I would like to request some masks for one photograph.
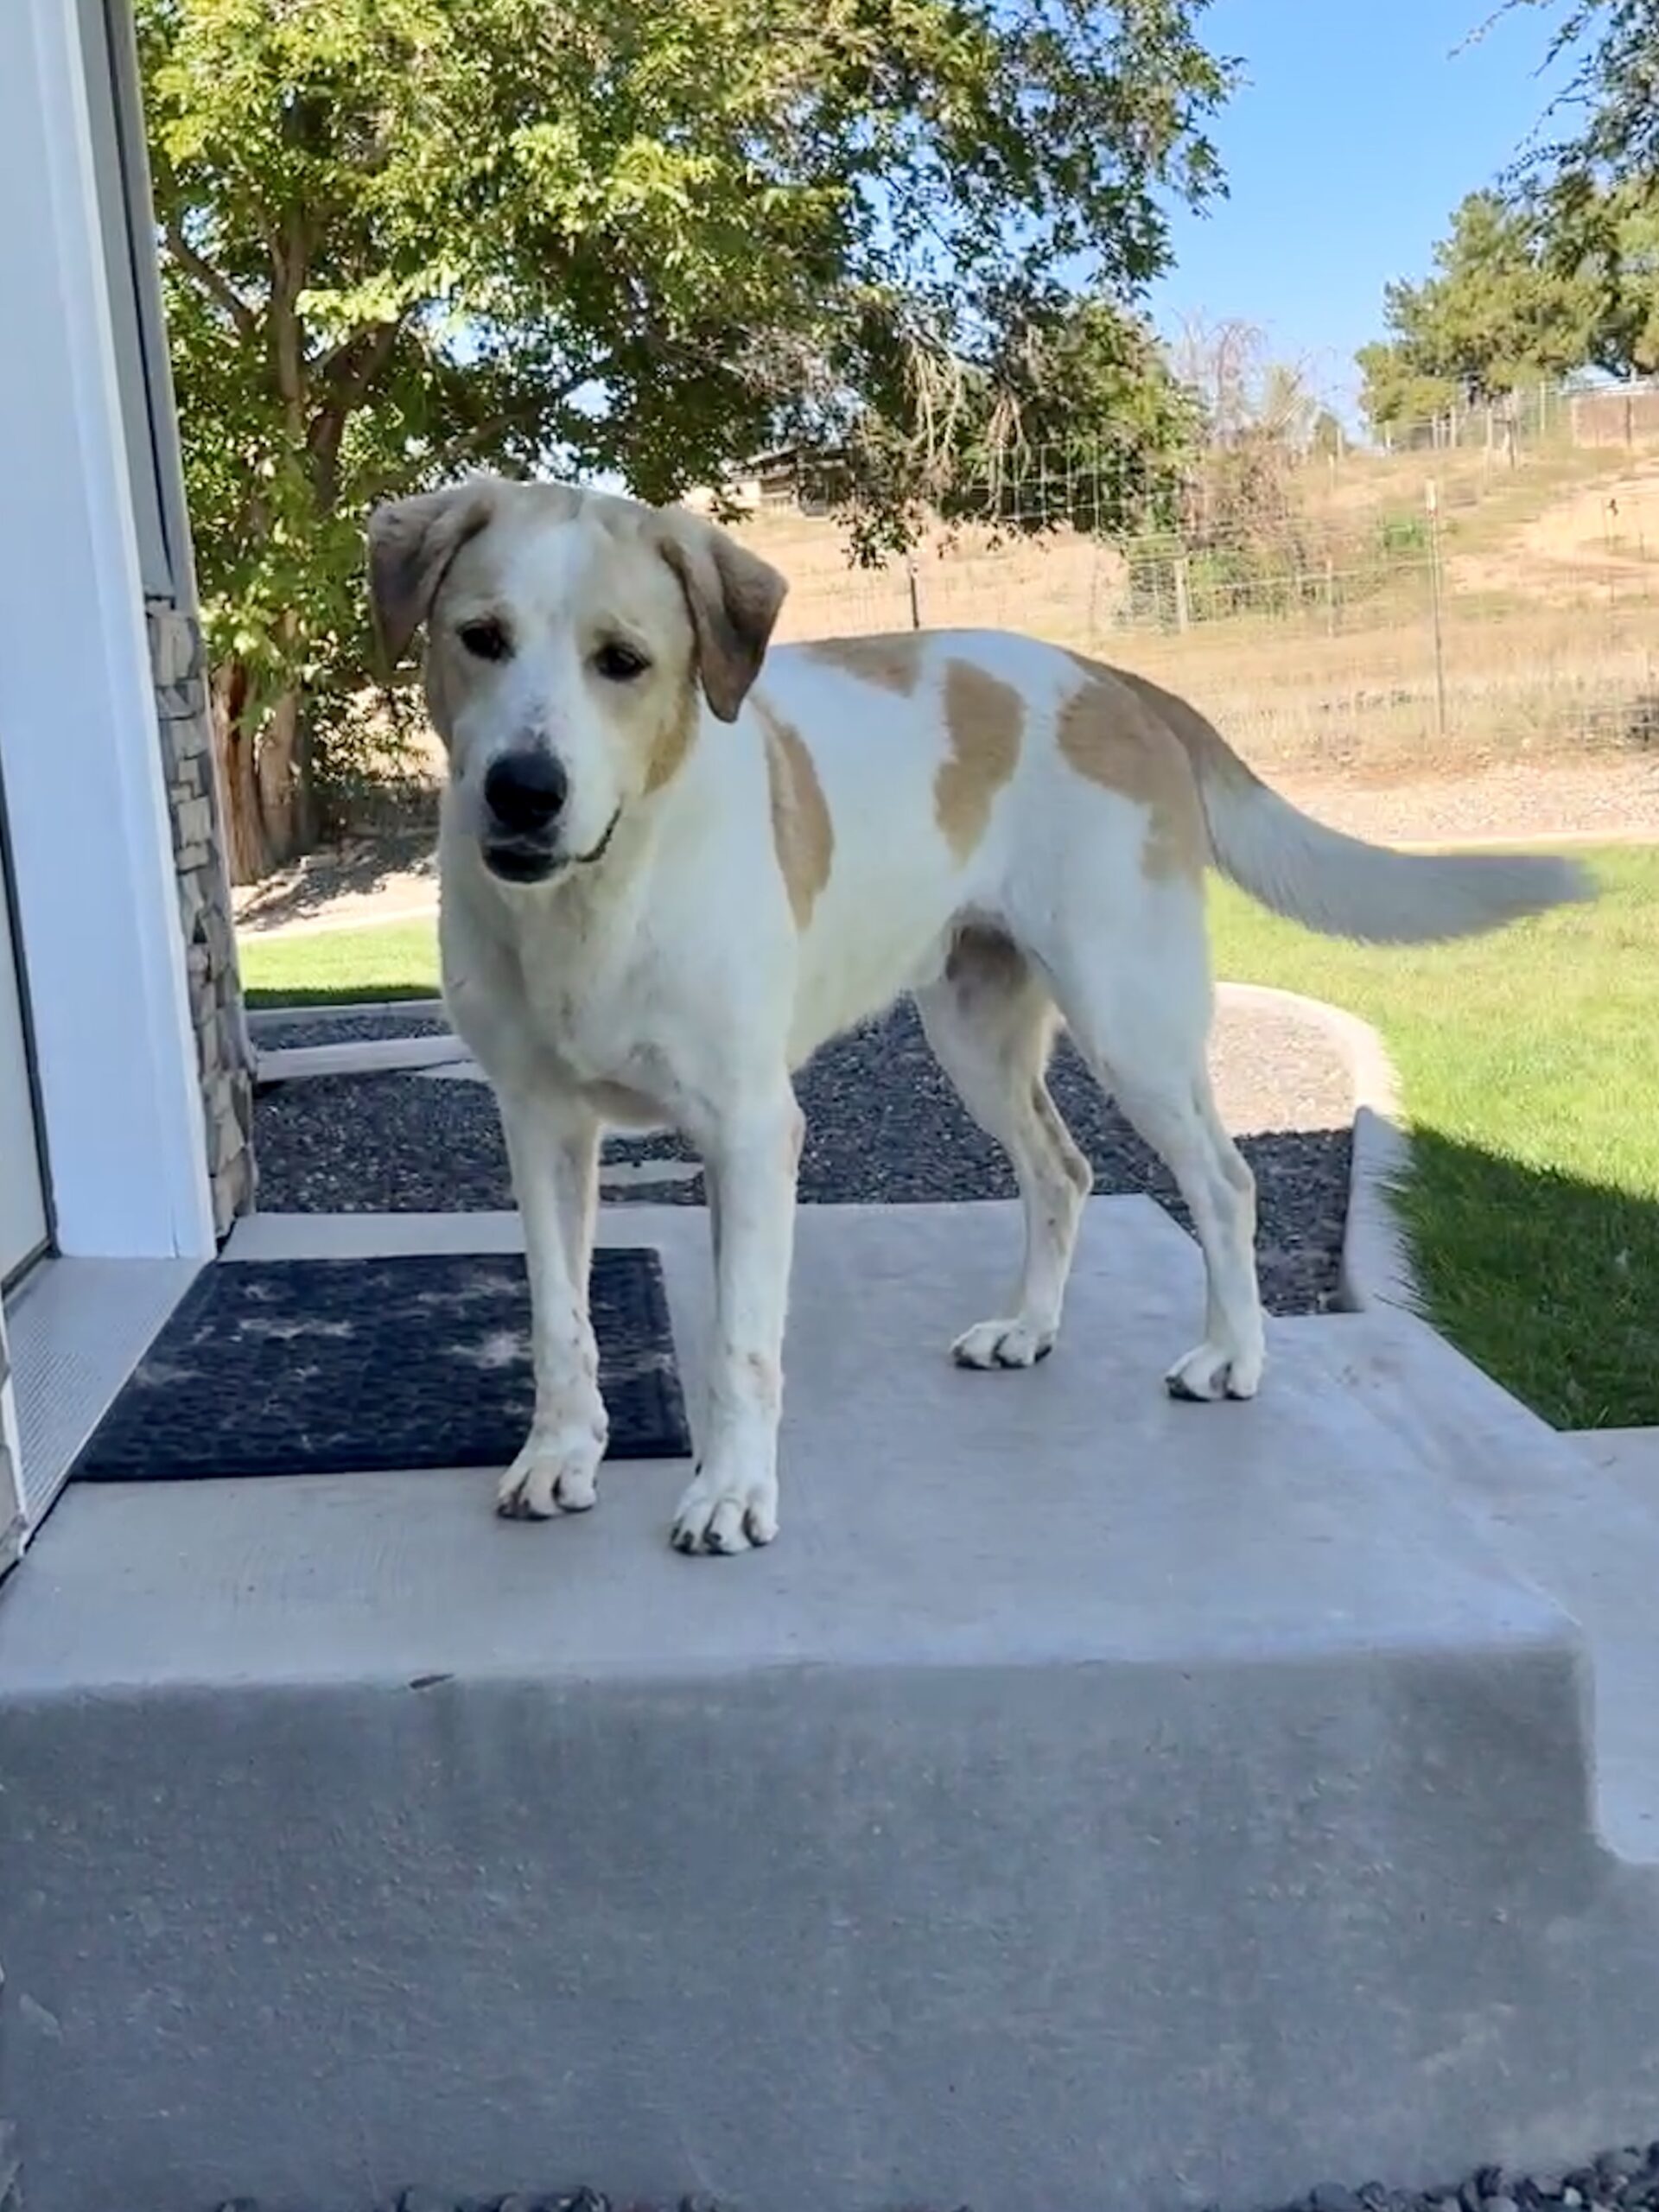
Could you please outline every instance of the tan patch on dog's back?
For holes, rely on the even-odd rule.
[[[1183,740],[1157,710],[1154,699],[1128,677],[1072,654],[1086,681],[1059,709],[1057,733],[1060,753],[1075,771],[1089,780],[1145,806],[1150,818],[1141,856],[1143,872],[1152,880],[1201,875],[1210,847],[1194,768]]]
[[[1141,675],[1127,671],[1116,671],[1117,680],[1125,685],[1172,731],[1186,752],[1194,770],[1204,779],[1229,782],[1239,786],[1260,785],[1260,779],[1224,740],[1211,721],[1187,701]]]
[[[941,831],[958,862],[967,860],[983,836],[995,795],[1011,779],[1018,761],[1025,711],[1019,694],[1007,683],[969,662],[953,659],[947,664],[943,702],[950,750],[937,772],[934,787],[935,816]]]
[[[832,820],[811,756],[798,731],[757,698],[753,702],[764,729],[772,835],[779,868],[798,930],[804,931],[831,871],[834,841]]]
[[[901,696],[910,696],[919,680],[923,638],[918,632],[896,632],[852,638],[823,639],[804,642],[795,648],[818,661],[841,669],[862,681],[885,688]]]

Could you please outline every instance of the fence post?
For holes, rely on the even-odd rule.
[[[1327,553],[1324,566],[1324,582],[1327,635],[1334,638],[1338,627],[1334,559]]]
[[[913,630],[919,631],[923,626],[921,612],[918,569],[913,550],[906,550],[906,565],[911,618]]]
[[[1429,575],[1435,681],[1437,738],[1443,743],[1446,735],[1446,709],[1443,609],[1443,583],[1438,482],[1431,478],[1426,485],[1425,494],[1429,539]]]
[[[1184,634],[1189,629],[1191,619],[1188,564],[1186,556],[1177,556],[1173,564],[1173,577],[1177,629]]]

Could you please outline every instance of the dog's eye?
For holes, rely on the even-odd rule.
[[[607,680],[619,683],[630,681],[645,672],[649,664],[645,657],[633,647],[620,641],[611,641],[601,646],[594,657],[594,665],[598,673]]]
[[[468,653],[485,661],[499,662],[509,657],[511,648],[505,628],[494,618],[484,618],[461,625],[458,633],[461,644]]]

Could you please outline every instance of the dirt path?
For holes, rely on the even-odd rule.
[[[1659,461],[1646,461],[1613,478],[1594,480],[1565,493],[1490,550],[1452,556],[1446,567],[1453,590],[1520,593],[1554,602],[1567,595],[1604,594],[1611,589],[1645,596],[1659,585]]]
[[[1389,780],[1287,776],[1273,778],[1277,788],[1305,810],[1336,827],[1373,841],[1407,844],[1544,842],[1659,842],[1659,751],[1652,754],[1611,754],[1579,762],[1506,760],[1460,778],[1411,777]]]

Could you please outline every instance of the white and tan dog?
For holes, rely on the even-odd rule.
[[[696,517],[570,489],[482,478],[382,507],[370,524],[372,590],[384,646],[397,659],[426,624],[426,696],[450,759],[441,839],[442,967],[448,1008],[498,1094],[529,1256],[537,1395],[532,1432],[499,1491],[503,1513],[537,1519],[591,1508],[607,1430],[586,1300],[602,1127],[671,1124],[704,1159],[716,1273],[716,1327],[702,1458],[672,1527],[678,1548],[727,1554],[771,1541],[778,1528],[777,1445],[800,1119],[791,1075],[827,1039],[908,991],[969,1112],[1010,1154],[1026,1211],[1024,1274],[1007,1314],[971,1326],[953,1347],[964,1367],[1026,1367],[1052,1347],[1090,1170],[1053,1105],[1044,1071],[1060,1021],[1135,1126],[1166,1161],[1188,1204],[1208,1271],[1204,1338],[1167,1376],[1184,1399],[1250,1398],[1262,1379],[1264,1336],[1254,1264],[1254,1181],[1216,1114],[1205,1062],[1211,1003],[1202,884],[1206,861],[1276,912],[1334,935],[1411,943],[1478,931],[1587,893],[1579,871],[1552,857],[1406,856],[1322,829],[1262,785],[1193,709],[1147,681],[1017,635],[908,634],[767,650],[785,582],[734,538]]]

